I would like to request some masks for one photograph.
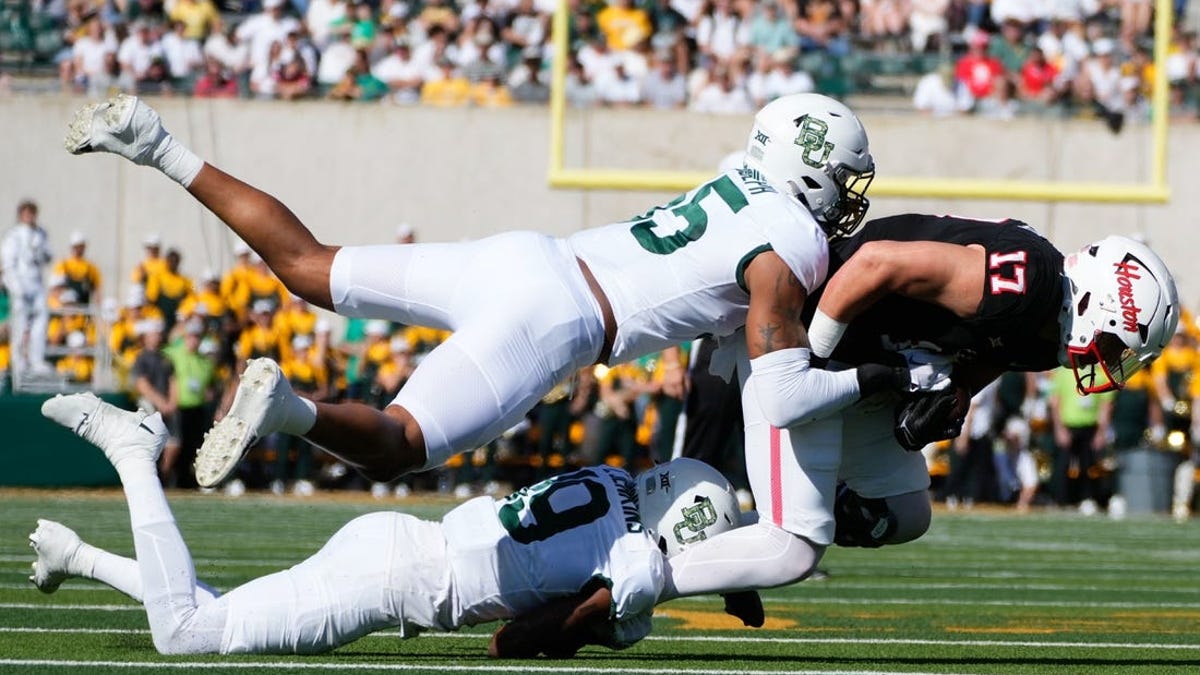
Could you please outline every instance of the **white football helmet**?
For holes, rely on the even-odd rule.
[[[1175,332],[1180,314],[1177,290],[1172,276],[1161,259],[1145,245],[1127,237],[1110,236],[1066,257],[1064,263],[1065,288],[1060,323],[1064,352],[1060,353],[1060,363],[1074,372],[1079,393],[1087,394],[1119,389],[1137,372],[1157,358]]]
[[[748,143],[745,158],[746,166],[758,171],[773,185],[798,199],[809,210],[831,238],[848,235],[862,220],[870,204],[864,194],[874,176],[874,161],[869,151],[867,134],[861,122],[845,105],[831,98],[816,94],[797,94],[780,97],[757,112]]]
[[[740,525],[741,514],[736,494],[731,484],[721,473],[704,462],[687,458],[679,458],[644,471],[636,478],[640,517],[643,525],[668,557],[674,556],[690,545]]]

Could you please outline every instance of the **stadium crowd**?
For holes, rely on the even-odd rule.
[[[34,202],[27,200],[17,206],[18,223],[5,233],[0,248],[4,285],[0,291],[0,383],[16,368],[44,374],[52,368],[62,386],[92,387],[111,369],[116,385],[141,407],[164,412],[172,433],[160,467],[167,485],[195,486],[190,463],[208,428],[230,406],[238,375],[248,359],[267,357],[277,360],[294,389],[315,400],[364,402],[383,408],[394,398],[423,356],[449,336],[444,330],[352,319],[338,326],[289,293],[258,256],[239,241],[231,270],[190,275],[181,252],[153,234],[143,239],[144,256],[130,272],[124,302],[119,304],[88,257],[86,237],[71,233],[68,256],[53,258]],[[1179,330],[1161,358],[1119,392],[1079,396],[1069,370],[1035,374],[1009,373],[977,394],[959,438],[926,448],[937,496],[953,509],[988,502],[1009,503],[1024,511],[1036,503],[1078,508],[1083,512],[1120,511],[1116,479],[1123,452],[1148,449],[1169,454],[1177,463],[1173,515],[1183,521],[1191,515],[1200,433],[1200,326],[1186,310]],[[606,462],[635,469],[692,447],[679,431],[688,396],[702,392],[720,402],[696,417],[710,423],[737,403],[707,372],[708,349],[692,356],[692,344],[627,364],[584,368],[552,390],[524,421],[487,446],[453,458],[447,467],[386,484],[372,484],[307,442],[280,434],[264,439],[224,489],[236,495],[251,487],[308,495],[319,487],[370,489],[377,498],[431,489],[462,496],[501,489],[500,483],[525,484],[568,468]],[[740,462],[740,433],[726,438],[704,438],[696,457],[735,468]],[[414,228],[402,224],[395,235],[398,243],[414,242]],[[691,392],[669,384],[681,382],[690,365]],[[735,483],[745,488],[745,476],[730,470]]]
[[[1145,114],[1151,71],[1151,0],[992,0],[593,0],[569,3],[570,47],[566,95],[573,105],[685,107],[701,112],[746,113],[783,94],[816,90],[836,95],[867,89],[893,76],[907,77],[915,108],[938,116],[970,111],[1004,119],[1024,110],[1097,116],[1118,130],[1127,114]],[[313,97],[408,104],[497,106],[547,101],[551,49],[549,37],[554,0],[382,0],[353,3],[343,0],[42,0],[34,2],[25,23],[55,32],[61,44],[54,56],[63,89],[98,97],[117,90],[136,93],[294,100]],[[1185,0],[1175,0],[1176,21],[1165,66],[1178,112],[1194,109],[1197,47],[1194,34],[1184,28]]]

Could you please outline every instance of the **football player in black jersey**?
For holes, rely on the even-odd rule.
[[[929,522],[928,479],[923,457],[911,450],[958,434],[971,395],[1005,371],[1044,371],[1060,366],[1072,368],[1080,391],[1086,394],[1116,389],[1157,357],[1175,330],[1180,310],[1174,281],[1160,258],[1141,242],[1113,235],[1066,257],[1025,223],[910,214],[872,220],[850,237],[833,242],[830,279],[818,295],[809,333],[814,356],[829,359],[832,367],[845,367],[865,361],[886,362],[888,353],[906,356],[910,365],[929,364],[932,375],[920,388],[944,389],[944,394],[920,394],[901,405],[865,402],[844,415],[841,478],[845,483],[837,496],[837,544],[875,546],[912,540],[924,532]]]

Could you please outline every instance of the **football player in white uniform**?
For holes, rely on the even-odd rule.
[[[67,578],[82,577],[101,581],[145,604],[155,648],[165,654],[230,653],[321,653],[385,628],[398,626],[406,636],[425,628],[444,630],[522,616],[496,633],[489,651],[496,657],[569,656],[585,643],[623,648],[645,637],[663,585],[665,554],[676,554],[692,543],[737,526],[741,514],[732,488],[720,473],[698,461],[685,459],[658,466],[635,479],[625,471],[605,466],[582,469],[543,481],[497,501],[484,496],[463,503],[437,523],[390,511],[363,515],[346,524],[314,556],[284,571],[256,579],[221,595],[197,582],[192,562],[158,480],[155,465],[167,435],[160,414],[124,412],[87,393],[49,399],[42,413],[101,448],[118,471],[128,502],[137,560],[121,557],[85,544],[69,528],[43,520],[29,538],[38,555],[30,581],[51,593]]]
[[[465,243],[338,247],[321,244],[282,203],[200,160],[163,129],[159,116],[143,102],[127,95],[82,108],[71,125],[65,145],[72,153],[111,152],[159,170],[183,186],[260,254],[291,291],[316,305],[350,316],[365,316],[453,330],[454,335],[427,356],[395,400],[382,412],[364,405],[313,403],[293,395],[275,363],[264,359],[249,363],[228,414],[210,432],[196,462],[199,484],[211,487],[228,475],[254,440],[276,431],[302,435],[378,479],[440,465],[453,454],[479,446],[513,425],[563,376],[591,363],[618,363],[706,334],[723,336],[745,325],[752,386],[771,424],[781,427],[824,416],[873,392],[907,385],[907,374],[870,363],[838,374],[811,368],[801,313],[806,295],[822,284],[828,268],[828,237],[846,233],[860,223],[868,203],[863,195],[875,171],[864,128],[849,109],[828,97],[806,94],[779,98],[756,114],[744,168],[730,171],[631,221],[585,230],[563,240],[529,232],[513,232]]]

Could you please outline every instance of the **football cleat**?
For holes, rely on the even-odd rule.
[[[54,593],[64,581],[76,575],[69,571],[72,560],[83,543],[74,531],[59,523],[39,518],[37,527],[29,536],[30,546],[36,551],[37,558],[32,564],[32,573],[29,579],[39,590],[47,594]]]
[[[252,359],[241,377],[233,402],[228,413],[210,430],[197,454],[194,467],[197,481],[201,487],[215,487],[230,475],[247,452],[261,439],[282,429],[289,400],[297,398],[276,362],[268,358]]]
[[[131,412],[119,409],[90,393],[81,393],[67,396],[59,395],[44,402],[42,406],[42,415],[69,429],[102,450],[114,466],[128,458],[136,458],[153,463],[157,461],[168,436],[161,414],[144,411]]]
[[[85,105],[77,111],[74,119],[69,125],[64,145],[69,152],[76,155],[92,152],[106,152],[120,155],[140,165],[151,165],[154,151],[168,134],[163,127],[158,113],[138,98],[123,93],[102,102]]]

